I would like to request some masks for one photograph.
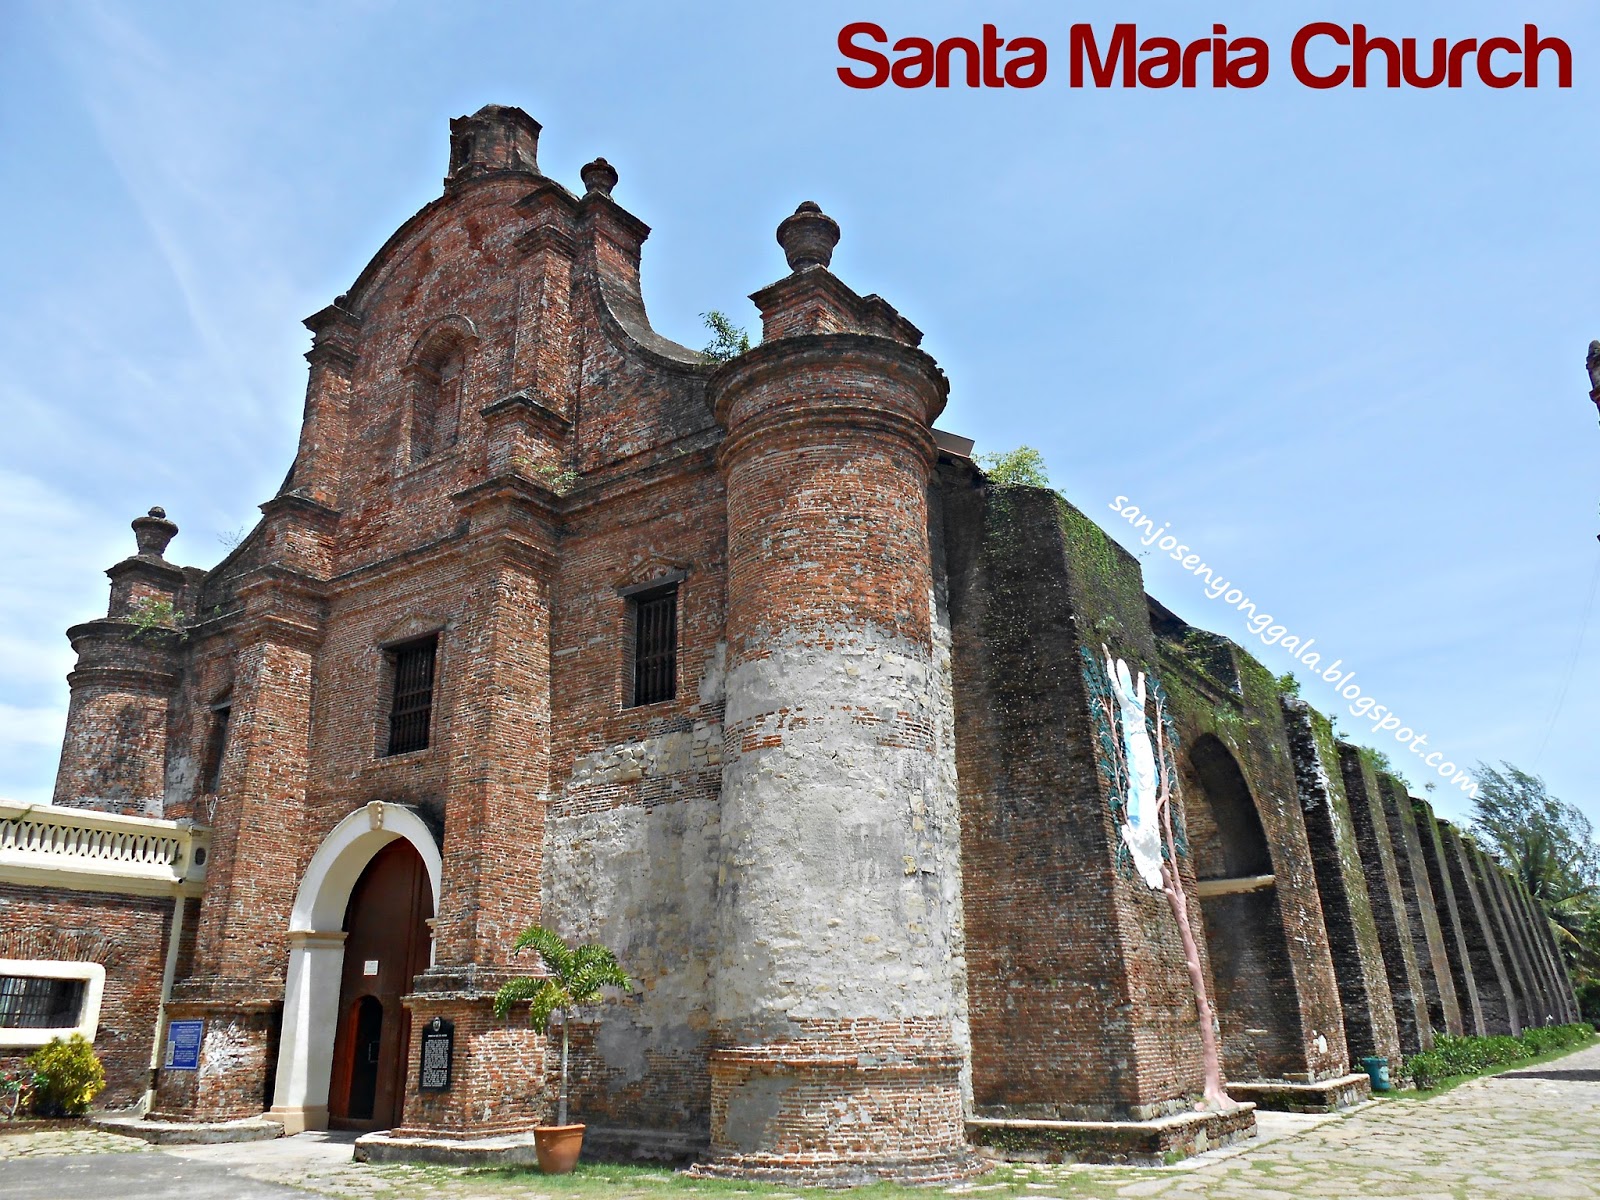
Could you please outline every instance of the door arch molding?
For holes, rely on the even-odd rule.
[[[409,841],[424,862],[436,913],[441,899],[442,857],[432,831],[415,811],[406,806],[374,801],[348,815],[329,833],[314,854],[297,891],[289,922],[289,960],[285,989],[282,1028],[273,1105],[267,1116],[285,1125],[287,1134],[327,1128],[329,1092],[344,952],[343,922],[352,890],[369,862],[385,846],[401,838]]]

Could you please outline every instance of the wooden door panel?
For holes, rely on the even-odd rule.
[[[399,1123],[407,1079],[410,1020],[400,1000],[410,989],[412,979],[428,966],[429,938],[425,920],[432,915],[431,887],[423,861],[409,842],[402,839],[389,843],[374,856],[352,890],[345,921],[346,940],[329,1104],[330,1124],[337,1128],[364,1129],[390,1128]]]

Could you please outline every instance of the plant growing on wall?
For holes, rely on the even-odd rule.
[[[998,488],[1023,487],[1050,488],[1048,472],[1042,454],[1033,447],[1022,445],[1008,452],[998,452],[979,455],[976,460],[983,469],[989,482]]]
[[[1178,929],[1196,1005],[1202,1054],[1204,1107],[1221,1110],[1237,1107],[1224,1090],[1216,1023],[1197,942],[1190,922],[1187,896],[1178,863],[1187,850],[1186,838],[1174,805],[1179,790],[1175,751],[1177,737],[1166,710],[1168,701],[1158,682],[1132,670],[1103,645],[1104,665],[1086,648],[1082,648],[1083,670],[1096,732],[1097,765],[1109,788],[1111,812],[1120,832],[1119,866],[1130,861],[1147,886],[1166,895]]]
[[[735,325],[727,315],[717,310],[700,314],[706,327],[713,335],[703,352],[720,362],[726,362],[751,349],[751,341],[746,330]]]
[[[538,464],[524,456],[516,456],[511,459],[511,464],[529,477],[546,486],[558,495],[564,495],[575,487],[579,478],[577,472],[554,463]]]
[[[161,630],[174,630],[178,628],[179,614],[171,599],[146,596],[137,601],[130,609],[128,619],[134,624],[129,636],[136,638]]]
[[[502,1018],[517,1004],[527,1003],[530,1023],[542,1032],[547,1032],[553,1015],[561,1014],[561,1051],[557,1126],[567,1126],[568,1100],[569,1023],[572,1009],[598,1003],[606,986],[629,990],[634,986],[611,950],[594,942],[571,948],[555,931],[538,925],[525,929],[514,942],[513,953],[533,948],[543,962],[547,975],[540,977],[520,977],[510,980],[498,990],[494,1003],[495,1016]]]

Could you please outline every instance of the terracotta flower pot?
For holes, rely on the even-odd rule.
[[[548,1174],[568,1174],[574,1169],[579,1157],[586,1126],[581,1123],[561,1126],[541,1126],[534,1129],[537,1157],[542,1172]]]

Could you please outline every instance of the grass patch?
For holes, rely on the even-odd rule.
[[[660,1166],[643,1166],[583,1161],[570,1175],[546,1177],[535,1168],[517,1167],[484,1168],[458,1172],[455,1177],[492,1193],[549,1197],[553,1200],[616,1200],[624,1196],[705,1196],[710,1197],[803,1198],[807,1200],[903,1200],[942,1200],[949,1189],[958,1189],[956,1200],[1022,1200],[1035,1196],[1069,1197],[1073,1200],[1110,1200],[1121,1187],[1157,1173],[1119,1169],[1115,1179],[1067,1166],[1047,1166],[1024,1163],[1002,1163],[985,1175],[961,1183],[914,1186],[885,1182],[842,1189],[807,1187],[750,1181],[696,1178]]]

